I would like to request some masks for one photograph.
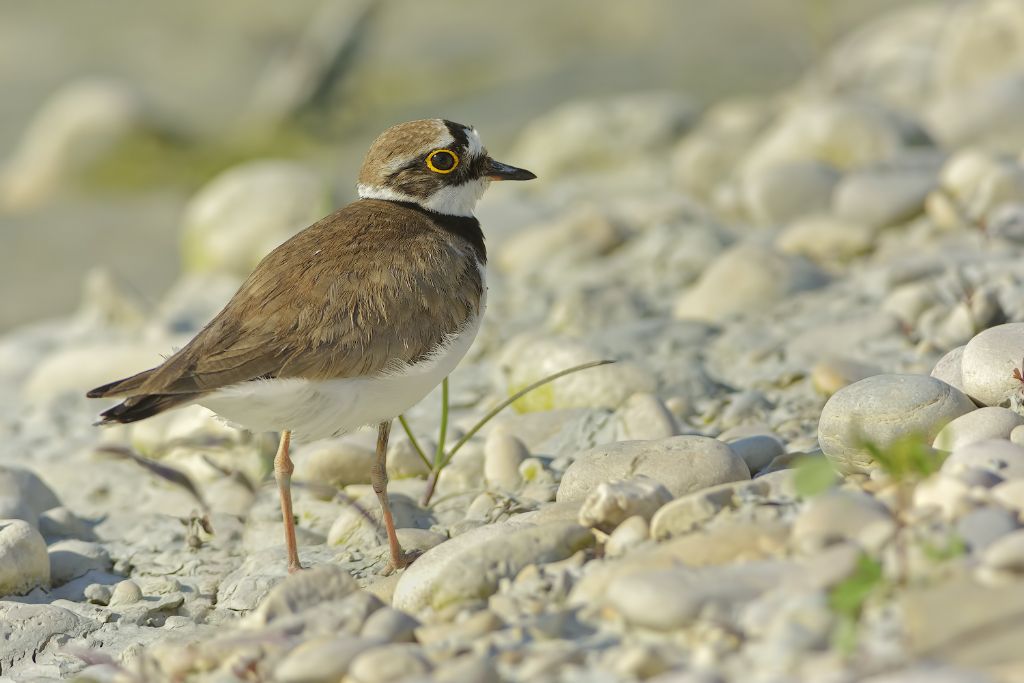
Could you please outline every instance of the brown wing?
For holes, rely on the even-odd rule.
[[[376,201],[362,199],[311,226],[273,251],[261,262],[225,308],[190,343],[145,377],[131,382],[130,395],[201,394],[242,381],[263,377],[326,379],[370,375],[387,370],[396,363],[410,363],[422,358],[478,313],[484,285],[470,247],[439,228],[419,212]]]

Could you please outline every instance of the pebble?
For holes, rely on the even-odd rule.
[[[651,440],[667,438],[679,434],[680,430],[675,418],[663,402],[654,394],[640,393],[629,397],[616,413],[617,426],[616,433],[616,441],[629,440]]]
[[[867,468],[871,462],[870,454],[863,445],[866,441],[880,448],[887,447],[902,437],[919,434],[931,442],[942,428],[952,420],[975,409],[973,402],[965,395],[944,382],[925,375],[906,375],[882,374],[867,378],[843,388],[832,396],[824,406],[819,420],[818,439],[823,452],[841,469],[857,471]]]
[[[649,521],[657,510],[672,499],[672,495],[663,485],[651,478],[641,475],[630,479],[602,482],[584,499],[579,514],[579,523],[583,526],[597,529],[609,533],[628,518],[638,516]]]
[[[897,167],[860,170],[846,175],[838,184],[833,195],[833,210],[838,217],[877,228],[882,228],[905,222],[923,212],[925,197],[936,184],[936,177],[926,168],[901,168]]]
[[[962,516],[957,522],[956,528],[957,532],[972,553],[981,554],[989,547],[1000,538],[1018,529],[1020,525],[1017,520],[1017,515],[999,507],[982,507],[971,511]]]
[[[191,271],[218,271],[246,277],[261,258],[296,232],[318,220],[329,210],[329,199],[326,185],[313,171],[296,162],[281,160],[256,160],[230,168],[211,180],[191,199],[185,210],[182,231],[182,253],[185,269]]]
[[[331,565],[318,565],[301,572],[290,575],[271,590],[249,617],[255,624],[266,624],[288,615],[292,615],[325,602],[343,599],[358,590],[358,585],[349,573],[339,567]]]
[[[726,441],[731,449],[744,460],[751,474],[755,474],[765,468],[772,460],[785,453],[785,446],[775,435],[757,434],[741,438]]]
[[[100,584],[91,584],[84,589],[84,596],[91,604],[108,605],[112,596],[112,591],[108,585]]]
[[[999,407],[984,407],[965,414],[953,420],[942,429],[936,437],[932,445],[938,449],[948,451],[980,441],[988,439],[1008,439],[1015,428],[1024,425],[1024,417],[1008,409]]]
[[[965,345],[955,347],[942,356],[936,363],[931,372],[931,376],[944,382],[956,388],[962,392],[967,393],[963,383],[962,368],[962,359]]]
[[[402,611],[385,606],[371,614],[363,625],[360,635],[364,638],[372,640],[379,640],[383,642],[411,642],[415,640],[414,633],[421,623],[414,617]]]
[[[688,626],[698,618],[702,611],[709,608],[724,609],[729,606],[746,602],[779,583],[784,575],[783,565],[774,563],[747,563],[726,567],[717,567],[710,571],[685,567],[639,571],[616,578],[609,586],[606,601],[631,625],[662,631],[670,631]]]
[[[380,647],[381,641],[372,638],[345,636],[336,636],[308,640],[299,644],[280,661],[274,669],[273,679],[282,683],[335,683],[343,678],[356,658],[371,648]]]
[[[56,586],[60,586],[93,570],[106,570],[112,566],[112,561],[106,549],[98,543],[73,539],[65,539],[53,543],[48,550],[50,565],[51,583]]]
[[[1002,481],[991,489],[991,495],[993,499],[1008,509],[1015,510],[1019,514],[1024,513],[1024,478]]]
[[[110,607],[117,607],[131,605],[140,601],[143,599],[143,594],[138,584],[129,578],[116,584],[110,596],[109,603]]]
[[[487,437],[484,447],[484,461],[483,468],[485,480],[490,487],[502,490],[513,491],[517,490],[523,481],[520,471],[521,464],[531,456],[529,450],[520,439],[500,429],[494,429]]]
[[[679,497],[660,508],[651,521],[651,537],[659,540],[688,533],[711,519],[723,510],[741,505],[744,500],[767,495],[770,490],[770,484],[763,480],[757,480],[727,483],[702,489]]]
[[[968,342],[963,352],[961,363],[962,377],[966,393],[983,405],[992,406],[1002,405],[1021,390],[1023,384],[1013,376],[1013,369],[1022,369],[1024,362],[1024,323],[1008,323],[990,328],[979,333]]]
[[[550,522],[533,526],[514,519],[507,521],[475,528],[429,550],[404,572],[396,585],[392,606],[415,615],[429,609],[438,610],[461,604],[485,599],[496,590],[501,579],[512,577],[527,565],[562,560],[595,543],[593,535],[586,529],[573,522]]]
[[[895,530],[895,523],[886,507],[869,495],[859,492],[843,490],[831,490],[810,499],[793,523],[792,535],[794,544],[805,551],[813,551],[830,544],[850,540],[858,542],[868,551],[878,551],[891,537]]]
[[[750,242],[744,242],[727,250],[708,266],[694,285],[682,293],[675,303],[674,312],[675,318],[720,322],[737,315],[761,310],[798,292],[819,288],[829,279],[812,264],[801,257],[780,253],[769,247]]]
[[[1018,573],[1024,573],[1024,529],[1015,529],[993,540],[983,549],[981,561],[987,566],[993,569]]]
[[[638,441],[620,442],[594,448],[579,454],[563,475],[557,494],[557,501],[582,501],[602,482],[639,475],[645,475],[664,485],[673,496],[679,496],[693,491],[723,483],[750,479],[749,471],[742,459],[726,444],[713,438],[684,435],[656,441]]]
[[[427,673],[433,668],[417,644],[398,643],[379,646],[364,651],[355,656],[349,668],[349,677],[353,683],[388,683]]]
[[[994,679],[976,670],[971,670],[945,665],[924,665],[876,675],[861,679],[861,683],[994,683]]]
[[[1024,447],[1004,439],[986,439],[955,448],[942,465],[942,472],[953,474],[964,468],[975,468],[986,469],[1006,480],[1024,478]]]
[[[742,182],[743,198],[747,212],[756,224],[770,226],[784,225],[804,215],[823,211],[828,208],[833,191],[840,178],[839,173],[830,165],[814,160],[775,163],[774,165],[755,168],[743,175]]]
[[[871,364],[836,358],[829,358],[818,361],[812,368],[810,378],[812,387],[823,396],[830,397],[844,387],[869,377],[882,374],[881,368]]]
[[[806,215],[793,221],[776,237],[775,246],[780,252],[804,256],[816,263],[845,262],[870,252],[875,246],[875,230],[861,223],[843,219],[827,213]]]
[[[521,412],[547,411],[565,408],[618,408],[634,393],[654,391],[657,381],[651,373],[637,364],[630,362],[617,362],[574,373],[551,382],[519,399],[514,406]],[[495,362],[504,374],[508,395],[555,373],[581,364],[604,359],[603,355],[589,346],[577,341],[552,337],[536,333],[524,333],[508,341]]]
[[[376,457],[374,449],[365,447],[346,439],[325,439],[301,446],[294,454],[295,469],[293,473],[294,481],[328,485],[340,488],[353,484],[369,484],[371,472]]]
[[[950,520],[957,518],[969,511],[973,505],[968,484],[955,476],[942,475],[930,477],[916,486],[913,493],[913,501],[916,508],[934,508],[940,510],[945,519]]]
[[[21,519],[37,527],[39,516],[45,512],[61,505],[55,493],[34,473],[26,469],[0,465],[0,519]],[[22,512],[19,516],[7,516],[13,512]]]
[[[438,664],[431,673],[431,679],[437,683],[501,683],[501,678],[493,661],[489,657],[472,654],[467,654]]]
[[[641,516],[633,516],[620,523],[610,534],[605,544],[605,554],[610,557],[616,557],[624,555],[632,548],[637,546],[647,540],[650,536],[649,521]]]
[[[44,539],[34,527],[22,520],[10,519],[0,521],[0,596],[24,594],[37,587],[48,587],[50,583],[50,561]]]

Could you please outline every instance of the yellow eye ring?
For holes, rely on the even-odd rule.
[[[436,173],[445,174],[453,172],[458,166],[460,161],[458,155],[453,151],[449,149],[439,149],[430,153],[426,159],[426,164],[430,170]],[[450,156],[453,162],[450,168],[441,168],[435,165],[434,161],[434,157],[443,154],[451,155]]]

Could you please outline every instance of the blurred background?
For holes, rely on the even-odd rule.
[[[838,40],[885,10],[916,4],[907,0],[643,0],[627,3],[594,3],[589,0],[490,2],[391,0],[239,0],[139,3],[132,0],[81,0],[71,3],[0,0],[0,287],[0,331],[75,309],[84,277],[93,267],[106,267],[119,285],[151,304],[170,286],[182,268],[179,245],[204,223],[185,208],[198,189],[228,167],[256,158],[298,160],[321,188],[304,208],[311,220],[352,198],[354,179],[364,151],[377,132],[402,119],[442,116],[478,126],[491,150],[504,159],[527,122],[566,101],[632,91],[671,90],[702,108],[736,93],[766,94],[791,85]],[[532,169],[531,158],[507,159]],[[266,170],[302,175],[297,168]]]

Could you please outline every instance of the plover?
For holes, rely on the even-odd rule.
[[[131,423],[189,403],[205,406],[230,423],[257,432],[281,432],[274,468],[284,520],[289,572],[301,568],[296,546],[290,486],[293,465],[289,455],[291,437],[305,441],[340,435],[364,426],[377,425],[376,459],[370,478],[381,505],[393,565],[400,569],[410,561],[398,542],[387,498],[386,451],[392,420],[422,399],[454,369],[475,339],[486,304],[484,237],[473,209],[491,180],[530,180],[533,173],[492,160],[474,128],[438,118],[402,123],[386,130],[371,145],[358,176],[358,199],[298,233],[266,256],[220,313],[185,346],[154,368],[91,390],[87,396],[124,398],[121,403],[101,413],[100,424]]]

